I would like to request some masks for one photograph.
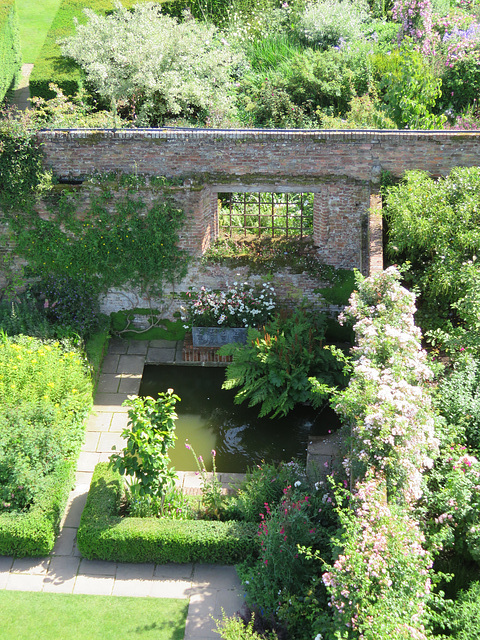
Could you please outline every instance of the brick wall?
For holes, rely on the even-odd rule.
[[[367,273],[365,268],[368,251],[364,229],[367,219],[367,214],[370,203],[370,185],[351,180],[337,180],[323,185],[322,190],[314,195],[314,242],[319,248],[319,256],[325,263],[344,268],[357,268]]]
[[[231,269],[222,265],[204,265],[197,259],[192,261],[185,277],[180,283],[165,286],[162,298],[149,298],[134,289],[118,289],[109,291],[101,300],[101,309],[103,313],[109,314],[122,309],[151,307],[160,310],[164,318],[173,319],[175,312],[181,311],[182,303],[181,293],[187,292],[190,287],[198,287],[203,286],[213,289],[227,290],[235,282],[248,282],[253,285],[259,285],[268,280],[274,285],[277,297],[281,304],[286,304],[294,309],[302,299],[306,299],[315,308],[334,313],[338,311],[325,304],[320,294],[314,290],[328,285],[306,273],[293,273],[288,269],[280,270],[268,278],[259,274],[249,275],[247,266]]]
[[[407,169],[421,169],[435,176],[448,174],[452,166],[480,165],[480,134],[476,132],[441,131],[437,132],[394,131],[387,130],[371,131],[314,131],[239,130],[231,131],[207,130],[141,129],[112,131],[92,130],[41,131],[37,134],[45,154],[47,164],[60,176],[78,176],[114,170],[190,178],[200,178],[203,183],[211,183],[222,176],[243,185],[255,176],[257,183],[261,176],[267,176],[274,181],[316,178],[328,176],[345,176],[367,182],[378,180],[381,170],[387,170],[400,177]]]
[[[180,245],[193,256],[200,256],[218,234],[217,193],[236,191],[301,191],[314,193],[314,240],[324,261],[337,267],[358,268],[365,274],[382,268],[381,215],[368,212],[371,206],[377,211],[381,209],[378,187],[381,171],[389,171],[399,177],[408,169],[422,169],[434,176],[447,175],[453,166],[480,165],[480,134],[476,132],[348,131],[202,130],[148,129],[144,130],[78,130],[40,131],[37,135],[45,156],[45,163],[57,177],[65,180],[82,178],[96,172],[119,172],[180,178],[181,185],[167,190],[186,214],[186,221],[180,235]],[[171,293],[203,284],[222,289],[233,276],[218,270],[202,270],[196,263],[181,284],[171,288]],[[282,295],[298,298],[305,293],[315,304],[313,289],[319,286],[306,276],[286,272],[275,277]],[[148,305],[149,300],[142,300],[135,291],[112,291],[104,301],[105,310]],[[158,196],[155,190],[142,189],[138,192],[144,201]],[[156,304],[176,310],[170,296]],[[89,188],[81,189],[84,206],[90,197]],[[240,270],[239,279],[245,279],[245,273]]]

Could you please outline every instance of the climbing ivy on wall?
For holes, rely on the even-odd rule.
[[[49,182],[49,175],[42,166],[42,154],[34,136],[26,129],[23,123],[10,117],[8,113],[0,113],[0,203],[2,210],[14,208],[21,208],[31,205],[34,197],[41,189],[42,185]]]
[[[183,223],[184,213],[169,197],[158,193],[153,202],[147,204],[137,190],[146,182],[145,176],[96,176],[87,180],[87,189],[81,189],[91,197],[86,207],[79,189],[48,183],[42,163],[42,153],[33,136],[20,135],[16,132],[3,131],[0,140],[0,202],[5,220],[15,239],[15,252],[28,261],[27,277],[45,276],[51,274],[85,278],[96,283],[99,291],[128,283],[152,294],[161,293],[164,282],[177,280],[185,274],[188,260],[187,252],[177,247],[178,233]],[[153,189],[172,186],[166,179],[156,177],[150,184]],[[39,207],[38,195],[44,196]]]

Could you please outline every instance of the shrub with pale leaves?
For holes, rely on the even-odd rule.
[[[355,2],[348,0],[341,1],[335,0],[321,0],[307,5],[296,26],[298,36],[308,44],[325,47],[338,45],[345,41],[361,38],[369,20],[369,13],[368,4],[362,0]]]
[[[75,33],[60,43],[64,55],[78,63],[85,73],[87,80],[104,100],[108,101],[115,114],[121,106],[127,108],[138,126],[160,126],[169,117],[194,117],[206,120],[213,113],[217,122],[233,116],[232,76],[241,55],[234,52],[215,26],[193,20],[179,21],[162,13],[160,4],[144,3],[136,5],[130,12],[117,1],[112,15],[102,16],[88,9],[83,10],[88,20],[85,26],[77,23]]]

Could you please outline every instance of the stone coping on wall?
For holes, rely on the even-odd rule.
[[[442,141],[461,141],[467,139],[477,139],[480,143],[480,132],[476,131],[425,130],[357,129],[331,130],[301,129],[227,129],[173,128],[133,129],[50,129],[37,132],[38,140],[73,139],[79,139],[93,137],[100,139],[116,140],[139,139],[190,140],[188,139],[220,142],[222,139],[229,143],[233,140],[270,141],[278,140],[293,141],[298,140],[352,142],[366,142],[371,143],[398,139],[411,140],[427,139]]]

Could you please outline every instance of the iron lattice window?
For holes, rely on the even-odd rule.
[[[245,192],[235,193],[219,194],[219,231],[221,236],[244,235],[269,235],[273,237],[304,237],[313,235],[313,193],[300,193]]]

